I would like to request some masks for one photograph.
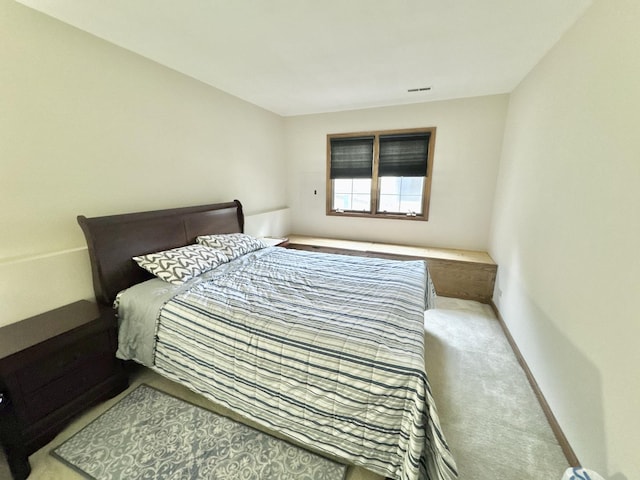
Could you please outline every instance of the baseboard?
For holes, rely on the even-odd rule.
[[[520,365],[524,371],[527,378],[533,390],[557,440],[568,462],[571,467],[579,467],[580,463],[574,451],[568,441],[544,396],[510,332],[493,299],[490,304]]]

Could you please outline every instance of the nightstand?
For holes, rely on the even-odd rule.
[[[14,479],[26,479],[30,472],[28,456],[49,442],[75,416],[90,406],[115,395],[127,387],[127,378],[120,362],[115,356],[117,345],[117,321],[112,309],[99,307],[94,303],[83,300],[0,328],[0,442],[4,450]]]
[[[286,237],[261,237],[260,239],[268,245],[271,246],[276,246],[285,247],[289,244],[289,239]]]

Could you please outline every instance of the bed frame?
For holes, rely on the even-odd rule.
[[[195,243],[197,235],[244,233],[244,217],[241,203],[235,199],[233,202],[107,216],[88,218],[82,215],[76,217],[84,233],[90,257],[95,295],[98,304],[111,307],[117,294],[125,289],[153,277],[134,262],[132,257]]]
[[[118,292],[153,277],[136,265],[132,257],[195,243],[196,237],[200,235],[244,232],[244,217],[241,202],[235,199],[233,202],[143,212],[88,218],[80,214],[77,219],[85,235],[91,263],[93,283],[96,299],[99,304],[111,306]]]

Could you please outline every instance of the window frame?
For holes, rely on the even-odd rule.
[[[326,141],[326,216],[398,219],[416,221],[428,221],[434,157],[436,131],[436,127],[385,130],[328,134]],[[426,175],[423,180],[422,213],[413,215],[393,213],[377,212],[380,198],[378,168],[379,164],[380,136],[390,135],[421,134],[429,133]],[[333,207],[333,181],[331,177],[331,139],[338,138],[365,137],[368,136],[374,137],[371,185],[370,211],[366,212],[358,211],[336,211]]]

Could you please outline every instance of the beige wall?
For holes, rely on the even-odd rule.
[[[582,463],[611,480],[640,479],[640,410],[637,405],[640,398],[640,315],[638,300],[640,296],[640,136],[637,131],[640,120],[640,3],[635,0],[599,0],[579,20],[511,95],[496,197],[490,252],[499,265],[495,300],[564,431]]]
[[[241,199],[248,215],[280,209],[286,205],[283,124],[282,118],[11,1],[0,1],[0,252],[0,325],[73,301],[92,296],[84,238],[75,218],[79,214],[91,216]]]
[[[289,203],[294,233],[439,247],[487,250],[488,234],[508,98],[506,95],[491,96],[325,114],[291,117],[285,118]],[[432,185],[431,204],[428,222],[415,222],[395,220],[339,218],[325,215],[326,181],[326,135],[332,133],[424,127],[437,127]]]

